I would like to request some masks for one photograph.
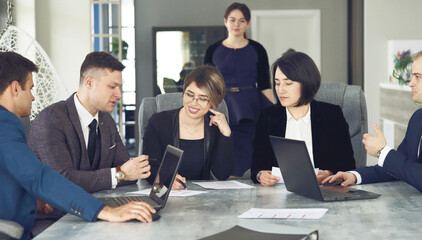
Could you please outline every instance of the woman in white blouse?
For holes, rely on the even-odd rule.
[[[339,171],[351,170],[355,168],[355,162],[347,123],[339,106],[313,100],[319,88],[321,80],[320,74],[313,60],[306,54],[299,52],[294,52],[282,56],[273,65],[273,77],[274,93],[277,97],[277,103],[263,110],[257,123],[251,171],[251,180],[264,186],[272,186],[281,179],[272,175],[271,169],[278,166],[269,138],[272,135],[305,141],[314,168],[319,168],[317,179],[319,183],[327,177]]]

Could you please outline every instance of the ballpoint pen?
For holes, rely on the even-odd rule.
[[[182,184],[183,187],[186,191],[187,189],[187,187],[185,183],[181,180],[177,178],[176,177],[176,181],[177,181]]]

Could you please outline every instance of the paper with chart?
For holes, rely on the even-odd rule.
[[[280,168],[276,167],[272,167],[272,175],[275,176],[279,177],[281,179],[276,183],[284,183],[284,180],[281,173]],[[319,168],[315,168],[314,171],[315,169],[315,175],[317,175],[319,170]]]
[[[216,181],[196,182],[192,182],[204,188],[209,189],[247,189],[254,188],[256,187],[246,184],[245,184],[235,180],[231,180],[227,181]]]
[[[270,209],[256,208],[252,208],[241,215],[237,218],[258,218],[267,219],[271,218],[278,219],[311,219],[316,220],[321,218],[329,210],[325,208],[307,208],[299,209],[301,208],[293,209]]]
[[[207,191],[188,190],[171,190],[169,196],[170,197],[187,197],[205,193],[207,193]],[[125,194],[130,195],[149,195],[151,191],[151,188],[147,189],[145,189],[137,191],[132,192],[128,192]]]

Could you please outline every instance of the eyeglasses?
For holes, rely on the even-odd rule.
[[[184,95],[185,95],[187,100],[189,101],[193,101],[196,100],[198,104],[202,105],[203,106],[207,105],[210,101],[208,98],[202,97],[196,97],[195,99],[195,95],[191,93],[187,92],[185,92]]]

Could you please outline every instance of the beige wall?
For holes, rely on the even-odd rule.
[[[140,104],[142,98],[153,95],[152,85],[153,83],[153,60],[152,27],[197,26],[223,26],[223,17],[225,9],[234,1],[230,0],[149,0],[135,0],[135,22],[137,85],[137,103]],[[324,75],[322,81],[331,82],[347,82],[347,0],[260,0],[241,0],[252,10],[321,9],[321,69]],[[274,31],[277,31],[277,27],[273,25]]]
[[[34,37],[35,35],[35,4],[35,0],[15,0],[14,3],[14,22],[16,26],[23,30],[30,35]]]
[[[14,21],[15,25],[36,39],[47,54],[55,67],[61,81],[66,88],[68,93],[60,97],[63,99],[67,98],[73,92],[77,90],[79,78],[79,68],[86,54],[90,52],[90,2],[87,0],[74,0],[70,1],[64,0],[14,0]]]
[[[74,0],[70,1],[64,0],[14,0],[14,17],[15,25],[23,30],[36,39],[47,54],[55,67],[60,79],[65,87],[67,88],[68,94],[60,97],[63,99],[67,98],[69,94],[77,90],[79,79],[79,72],[80,66],[86,54],[90,52],[90,2],[87,0]]]
[[[380,94],[379,83],[388,81],[387,58],[387,40],[394,40],[422,39],[422,22],[419,18],[422,7],[422,1],[418,0],[366,0],[364,3],[364,57],[364,85],[368,111],[368,120],[370,131],[373,135],[372,123],[379,124],[380,114]],[[372,158],[368,158],[368,164],[372,164],[376,163],[376,159]]]
[[[79,79],[79,72],[80,66],[85,56],[90,50],[90,1],[86,0],[35,0],[35,19],[36,39],[49,56],[58,73],[60,79],[67,89],[69,94],[77,90]],[[62,96],[63,99],[69,96]],[[28,0],[19,0],[23,2]],[[23,9],[17,9],[18,12]]]

